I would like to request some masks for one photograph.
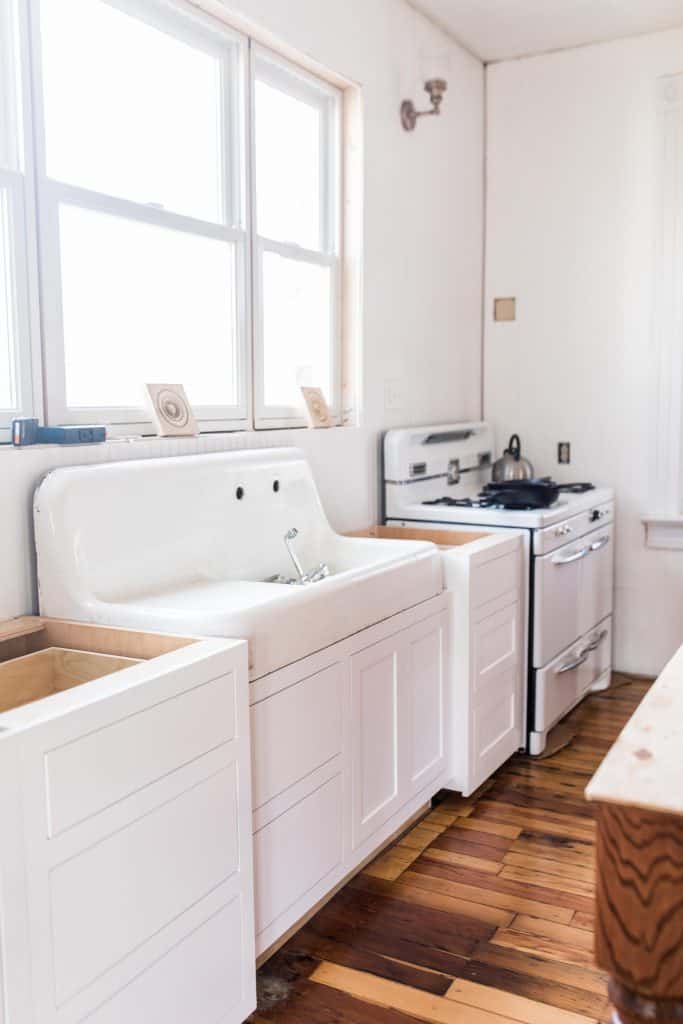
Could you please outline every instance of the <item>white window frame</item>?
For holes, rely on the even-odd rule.
[[[641,516],[645,528],[648,547],[683,550],[683,180],[683,73],[660,78],[657,84],[657,119],[659,179],[653,284],[654,306],[653,334],[654,352],[651,397],[653,416],[651,443],[652,453],[649,488],[652,504]]]
[[[14,152],[8,155],[8,166],[0,165],[0,189],[7,194],[7,211],[10,225],[9,240],[10,257],[13,274],[10,291],[12,306],[11,314],[15,335],[12,363],[16,401],[12,408],[0,409],[0,442],[9,442],[11,420],[21,416],[39,416],[43,402],[41,365],[35,204],[32,184],[34,171],[30,129],[31,121],[28,33],[27,29],[28,13],[25,0],[15,0],[0,11],[0,56],[6,72],[0,76],[0,85],[6,92],[3,115],[9,135],[13,136]],[[6,40],[7,46],[3,48],[2,39]]]
[[[234,243],[236,258],[236,377],[238,400],[234,406],[193,407],[202,432],[248,429],[251,418],[251,372],[249,354],[250,243],[246,220],[246,178],[244,149],[246,98],[243,86],[248,55],[248,39],[216,19],[179,0],[169,4],[159,0],[146,0],[145,5],[131,0],[105,0],[108,4],[219,58],[223,69],[223,91],[224,171],[233,186],[225,191],[225,224],[213,223],[50,179],[47,174],[46,145],[40,51],[40,3],[32,3],[34,126],[36,141],[36,174],[39,217],[44,351],[46,388],[46,420],[52,424],[107,423],[109,436],[155,432],[143,408],[68,407],[66,397],[63,318],[61,295],[59,205],[66,203],[128,219]]]
[[[262,265],[264,253],[269,252],[315,265],[331,268],[331,284],[332,394],[327,397],[334,424],[342,423],[342,218],[341,131],[343,95],[340,89],[309,73],[270,50],[252,42],[250,46],[250,143],[251,195],[250,212],[252,237],[253,357],[254,429],[273,429],[305,426],[307,422],[300,406],[266,406],[264,399],[264,335]],[[319,107],[323,116],[324,133],[321,145],[321,250],[311,250],[295,244],[268,239],[258,234],[256,211],[255,172],[257,155],[255,148],[255,82],[257,77],[287,92]]]

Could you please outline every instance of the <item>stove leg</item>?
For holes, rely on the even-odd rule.
[[[529,754],[533,756],[539,755],[544,751],[547,744],[547,731],[542,732],[532,731],[529,735]]]

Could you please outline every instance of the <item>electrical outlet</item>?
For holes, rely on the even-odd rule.
[[[569,464],[571,461],[571,446],[570,442],[558,442],[558,451],[557,458],[559,464]]]
[[[405,398],[403,384],[400,379],[386,379],[384,383],[384,406],[386,411],[398,411],[403,409],[405,405]]]

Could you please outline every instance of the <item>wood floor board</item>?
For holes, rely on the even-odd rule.
[[[461,899],[477,906],[481,905],[514,913],[526,913],[561,923],[570,923],[579,912],[567,907],[562,907],[501,891],[495,891],[488,888],[478,887],[420,873],[409,871],[402,877],[416,887],[450,895],[452,898]]]
[[[312,974],[312,980],[320,984],[324,984],[380,1006],[393,1008],[419,1019],[436,1024],[513,1024],[514,1018],[457,1003],[451,1000],[415,990],[403,985],[346,968],[324,963]]]
[[[452,828],[488,833],[499,837],[517,839],[523,830],[521,827],[494,821],[487,821],[480,819],[470,818],[456,818],[452,825]]]
[[[493,989],[467,979],[456,979],[446,993],[446,997],[465,1006],[474,1006],[509,1017],[525,1024],[586,1024],[589,1019],[583,1014],[548,1005],[538,1001],[512,993],[506,990]]]
[[[381,955],[365,949],[361,946],[342,942],[328,936],[319,935],[314,929],[305,926],[288,945],[285,953],[279,952],[274,959],[284,957],[287,966],[295,958],[308,961],[308,977],[322,960],[361,970],[435,994],[444,995],[452,983],[452,976],[420,967],[395,958]],[[271,975],[270,960],[261,973]],[[463,967],[466,961],[462,959]]]
[[[607,978],[594,966],[582,966],[571,964],[565,964],[547,958],[538,950],[533,952],[521,951],[510,946],[496,945],[491,943],[479,945],[476,956],[490,966],[496,966],[550,982],[561,984],[607,998]]]
[[[550,889],[553,893],[558,892],[592,898],[594,891],[593,881],[586,881],[569,877],[566,873],[545,873],[535,868],[505,865],[500,872],[500,878],[504,880],[515,881],[519,883],[532,885],[538,888]]]
[[[349,882],[349,887],[368,890],[375,893],[383,891],[379,888],[383,884],[390,884],[392,897],[402,899],[409,903],[440,910],[453,914],[472,918],[483,923],[497,927],[510,925],[516,912],[466,900],[449,894],[443,890],[443,886],[438,885],[432,888],[416,884],[404,875],[401,879],[393,883],[386,883],[361,873]]]
[[[587,932],[572,925],[565,925],[547,921],[528,915],[519,914],[515,917],[510,927],[514,930],[523,932],[533,935],[551,938],[569,945],[588,950],[592,950],[593,946],[592,936]]]
[[[378,1006],[327,986],[308,981],[291,993],[286,1001],[282,1000],[266,1010],[260,1010],[251,1018],[252,1024],[320,1024],[390,1024],[418,1024],[419,1018],[405,1014],[396,1009]]]
[[[458,827],[457,821],[442,833],[439,839],[454,841],[461,844],[465,843],[469,846],[479,847],[484,846],[505,852],[512,847],[514,840],[518,836],[509,836],[498,834],[494,831],[490,832],[483,829],[476,829],[471,825],[467,828]],[[471,818],[462,820],[471,823]]]
[[[494,861],[499,863],[503,861],[510,845],[510,841],[504,841],[502,846],[491,843],[472,841],[468,839],[462,839],[449,833],[444,833],[432,842],[431,848],[435,850],[447,850],[453,852],[465,854],[475,858]],[[473,836],[474,832],[468,835]],[[497,837],[488,837],[494,839]]]
[[[509,848],[511,852],[542,856],[551,859],[559,860],[563,863],[572,863],[587,866],[593,866],[595,854],[592,844],[560,836],[555,836],[532,831],[524,831]]]
[[[541,830],[547,834],[566,836],[588,842],[594,842],[595,828],[593,820],[587,821],[568,815],[544,813],[529,809],[525,812],[524,808],[500,801],[483,801],[476,809],[472,817],[473,822],[481,818],[492,821],[517,824],[522,828]]]
[[[439,794],[431,811],[355,877],[261,968],[258,975],[259,1006],[250,1024],[543,1024],[608,1024],[610,1016],[605,977],[593,960],[595,822],[583,795],[584,787],[648,688],[647,681],[616,677],[618,688],[589,698],[568,716],[576,737],[568,746],[545,760],[517,754],[468,799],[445,791]]]
[[[463,977],[489,987],[521,996],[593,1019],[607,1021],[610,1011],[609,1002],[605,994],[598,994],[558,981],[487,963],[482,960],[469,960],[463,970]],[[549,967],[558,967],[563,970],[562,966],[548,963]]]
[[[460,882],[495,892],[518,896],[586,912],[592,912],[594,907],[592,889],[581,882],[577,882],[570,888],[562,884],[563,880],[560,876],[543,876],[542,883],[530,881],[534,874],[523,869],[505,868],[495,876],[456,865],[452,865],[428,858],[424,855],[411,864],[411,871]],[[520,872],[523,877],[517,877],[514,872]]]
[[[496,874],[500,871],[501,864],[496,861],[449,850],[445,850],[432,846],[423,852],[422,858],[470,869],[485,873]]]
[[[503,854],[503,864],[526,868],[548,874],[558,875],[567,878],[581,880],[593,885],[595,874],[593,866],[577,865],[568,859],[564,862],[557,858],[553,859],[534,853],[519,853],[512,850]]]
[[[510,947],[519,951],[540,955],[547,959],[551,959],[561,963],[590,967],[593,963],[593,952],[582,948],[569,946],[564,942],[529,934],[511,929],[500,929],[492,940],[492,944]]]

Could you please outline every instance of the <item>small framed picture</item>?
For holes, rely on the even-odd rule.
[[[326,428],[334,425],[332,419],[331,413],[321,389],[317,387],[301,386],[300,390],[304,399],[309,423],[309,426],[316,428]]]
[[[147,393],[148,403],[159,436],[194,436],[198,434],[198,427],[184,389],[181,384],[160,383],[146,383],[145,388]]]

